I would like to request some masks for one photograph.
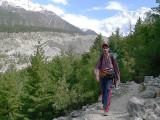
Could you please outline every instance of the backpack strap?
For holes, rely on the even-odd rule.
[[[103,60],[104,54],[102,54],[100,58],[100,68],[101,68]]]
[[[111,55],[111,59],[113,67],[114,69],[114,63],[113,54],[109,54]]]
[[[100,68],[102,65],[104,54],[102,54],[100,58]],[[113,54],[111,52],[110,56],[111,54],[111,59],[113,67],[114,69],[114,63]]]

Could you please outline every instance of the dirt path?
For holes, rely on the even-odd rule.
[[[126,109],[127,104],[129,99],[133,96],[136,96],[138,93],[138,89],[139,85],[135,83],[136,84],[128,85],[128,88],[126,94],[120,96],[115,99],[114,98],[111,102],[109,113],[109,115],[108,116],[104,116],[102,115],[103,111],[104,110],[100,109],[101,108],[102,104],[101,103],[97,103],[97,106],[100,107],[98,110],[98,108],[93,108],[92,112],[88,113],[90,114],[85,114],[83,117],[84,120],[129,120],[127,119],[128,113]],[[74,119],[72,120],[76,120],[78,119]]]

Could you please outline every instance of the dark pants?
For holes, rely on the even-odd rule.
[[[101,89],[102,97],[102,101],[105,111],[108,111],[109,109],[111,94],[111,90],[112,86],[114,83],[114,78],[113,80],[109,80],[107,77],[103,78],[101,76],[101,83],[100,81]]]

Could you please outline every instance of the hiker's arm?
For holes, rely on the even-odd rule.
[[[98,58],[96,65],[95,70],[96,80],[97,78],[98,77],[99,77],[100,63],[100,56],[99,59]]]
[[[116,56],[113,56],[114,60],[114,67],[116,74],[117,78],[120,84],[120,74],[119,69],[116,58],[114,57]]]

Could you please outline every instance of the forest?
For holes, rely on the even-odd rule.
[[[15,33],[24,32],[22,33],[27,32],[53,32],[66,33],[73,34],[77,33],[77,31],[71,31],[58,28],[51,28],[45,27],[31,26],[17,25],[2,25],[4,24],[0,25],[0,32]],[[78,32],[79,34],[83,34],[79,32]]]
[[[9,68],[6,72],[0,75],[0,119],[19,120],[50,120],[56,117],[64,115],[74,110],[81,109],[84,105],[96,103],[100,94],[100,84],[96,82],[95,77],[94,71],[97,60],[101,53],[101,46],[104,42],[100,33],[96,38],[94,43],[89,52],[77,55],[72,47],[69,48],[68,52],[64,52],[62,51],[60,56],[56,56],[52,61],[47,61],[44,55],[44,52],[41,45],[37,45],[37,49],[34,56],[30,56],[30,61],[31,65],[26,68],[22,70],[17,71],[13,66]],[[120,29],[117,29],[109,38],[109,45],[112,51],[113,52],[119,54],[117,59],[119,66],[121,77],[121,82],[134,81],[138,83],[143,82],[145,76],[150,76],[148,75],[156,76],[160,75],[160,49],[160,15],[148,13],[147,18],[143,21],[139,17],[135,26],[134,30],[130,32],[127,36],[120,35]]]

